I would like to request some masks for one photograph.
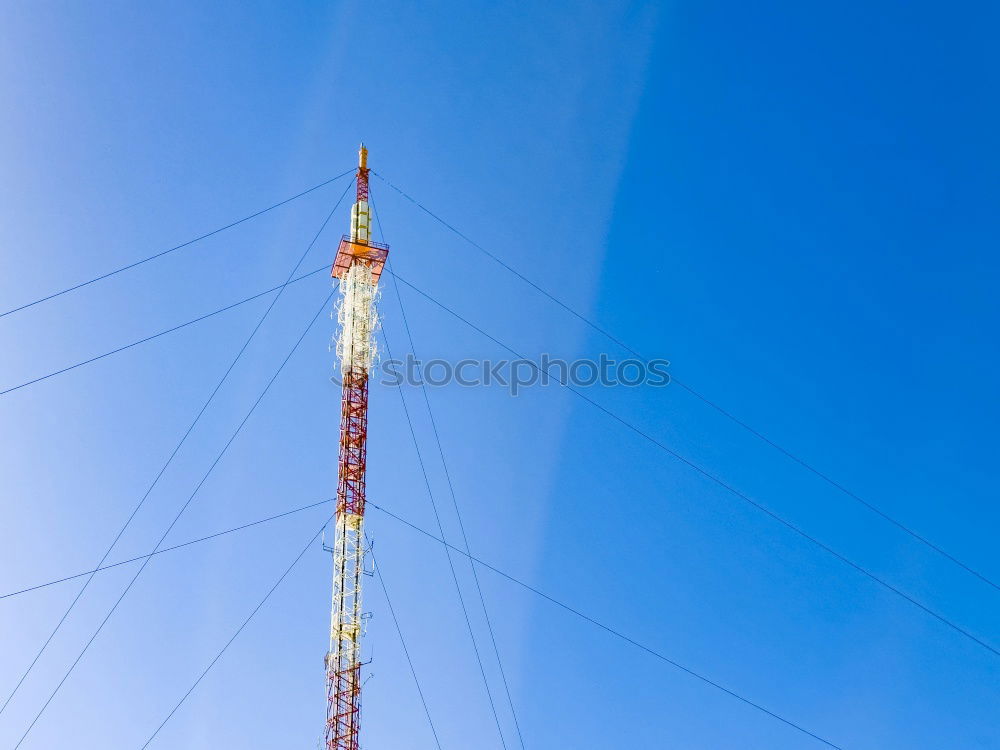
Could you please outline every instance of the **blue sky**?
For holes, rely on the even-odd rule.
[[[375,169],[510,264],[649,357],[666,357],[676,378],[996,581],[997,296],[997,9],[985,3],[930,4],[672,3],[155,3],[9,4],[0,10],[0,253],[0,308],[7,309],[214,229],[350,168],[363,138]],[[511,398],[503,389],[442,387],[429,394],[474,554],[845,748],[1000,748],[998,659],[555,386]],[[0,579],[6,592],[93,566],[269,304],[265,298],[135,349],[0,398],[4,524],[0,525]],[[324,520],[320,508],[154,559],[21,747],[139,748]],[[526,747],[821,748],[820,744],[484,571],[481,576]],[[339,182],[204,242],[0,321],[1,389],[131,341],[282,283],[344,188]],[[985,642],[1000,645],[1000,595],[869,512],[673,384],[663,389],[592,388],[587,395]],[[316,544],[150,747],[315,747],[321,732],[331,564]],[[338,394],[331,382],[333,321],[322,315],[171,534],[171,544],[326,498],[334,492]],[[373,179],[372,191],[398,273],[520,352],[572,358],[624,353]],[[373,511],[367,524],[443,748],[500,747],[442,548]],[[323,274],[288,288],[111,558],[147,552],[196,485],[331,288]],[[364,747],[435,747],[382,593],[371,579]],[[370,498],[430,530],[435,522],[396,389],[381,387],[371,392]],[[0,745],[12,748],[135,569],[101,573],[0,719]],[[5,698],[75,593],[75,583],[0,601],[0,692]],[[505,352],[404,287],[401,294],[419,358],[502,357]],[[458,543],[458,525],[419,390],[404,389],[448,539]],[[384,287],[384,329],[394,356],[409,349],[396,292]],[[348,217],[344,204],[301,268],[328,263]],[[519,748],[505,699],[497,697],[506,743]],[[472,606],[475,634],[490,657],[483,615]],[[467,566],[456,561],[467,601],[476,601]],[[491,689],[503,696],[495,663],[486,658]]]

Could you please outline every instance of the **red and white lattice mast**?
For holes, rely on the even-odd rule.
[[[327,706],[325,741],[326,750],[359,750],[361,686],[361,640],[363,633],[362,600],[367,423],[369,375],[375,356],[374,334],[377,326],[376,302],[379,278],[388,254],[388,246],[372,242],[368,190],[367,149],[361,144],[356,181],[358,197],[352,208],[350,234],[342,237],[331,275],[339,280],[340,296],[337,306],[339,329],[336,346],[342,381],[342,392],[335,538],[333,546],[333,592],[329,651],[326,657]]]

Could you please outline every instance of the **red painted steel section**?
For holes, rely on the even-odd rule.
[[[357,191],[357,202],[367,202],[369,193],[369,169],[365,166],[359,166],[356,179]]]
[[[368,397],[368,372],[351,372],[344,375],[342,398],[340,441],[340,457],[338,477],[337,511],[363,515],[365,506],[365,483]]]
[[[360,664],[336,673],[334,690],[330,693],[328,710],[327,733],[327,749],[332,750],[359,750],[360,710]]]

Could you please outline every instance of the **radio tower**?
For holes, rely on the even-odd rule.
[[[375,356],[374,334],[377,324],[376,301],[379,277],[388,254],[388,246],[371,241],[368,188],[367,150],[362,143],[359,152],[359,164],[356,178],[357,198],[352,208],[350,234],[342,237],[331,275],[339,280],[340,295],[337,307],[339,326],[336,348],[340,363],[342,390],[335,539],[333,547],[333,587],[330,644],[326,659],[327,713],[325,740],[327,750],[359,750],[361,688],[362,578],[364,567],[364,529],[367,423],[369,372]]]

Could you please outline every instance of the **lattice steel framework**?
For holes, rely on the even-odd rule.
[[[340,282],[340,297],[337,308],[340,329],[337,344],[342,380],[342,390],[336,522],[333,550],[333,595],[331,615],[330,647],[326,657],[327,713],[325,740],[327,750],[359,750],[361,694],[361,640],[363,635],[362,580],[364,569],[364,528],[368,393],[369,373],[375,358],[374,334],[377,324],[378,279],[388,253],[388,247],[371,241],[368,190],[367,150],[361,145],[357,178],[357,199],[352,208],[351,234],[342,239],[331,274]]]

